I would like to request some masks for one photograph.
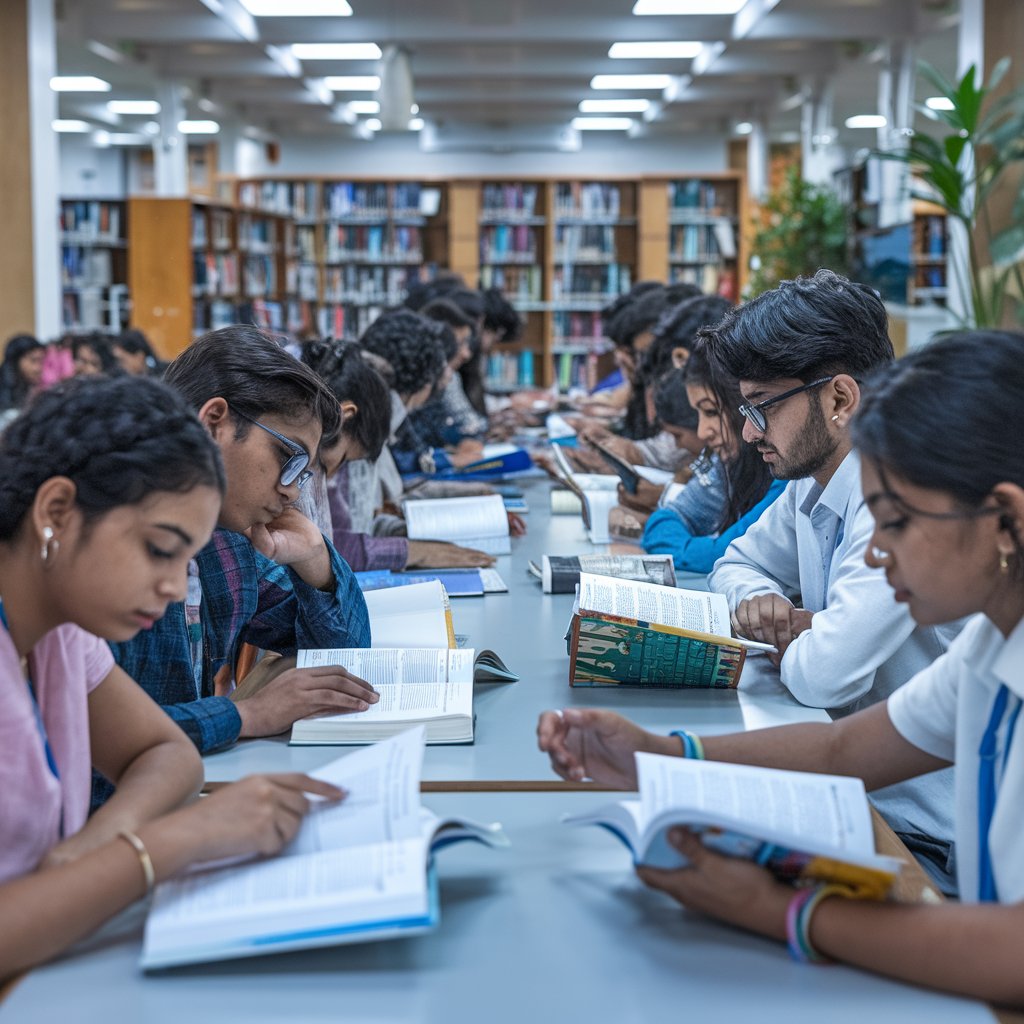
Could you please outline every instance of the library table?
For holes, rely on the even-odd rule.
[[[147,976],[138,971],[142,908],[136,908],[68,958],[34,971],[16,983],[0,1009],[0,1024],[38,1024],[41,1020],[101,1024],[120,1019],[137,1024],[180,1024],[185,1021],[306,1022],[414,1022],[511,1024],[524,1021],[659,1024],[675,1019],[846,1024],[875,1020],[968,1024],[994,1021],[990,1011],[980,1003],[923,990],[841,966],[817,967],[793,963],[782,945],[684,912],[664,895],[645,889],[633,875],[626,849],[601,829],[561,826],[561,813],[586,811],[613,798],[607,793],[429,793],[423,803],[437,812],[502,822],[513,845],[504,851],[463,843],[438,853],[442,915],[439,929],[429,934],[373,944],[346,946],[186,968]]]
[[[551,516],[549,498],[550,484],[545,478],[521,481],[529,506],[527,536],[512,539],[512,555],[498,558],[497,566],[510,592],[451,601],[455,633],[467,636],[470,648],[493,648],[520,677],[519,683],[479,684],[475,687],[476,739],[472,745],[428,746],[424,759],[424,779],[441,790],[465,783],[487,788],[566,788],[550,771],[547,758],[536,749],[535,728],[541,710],[573,706],[606,708],[619,711],[648,729],[665,732],[678,727],[709,735],[786,723],[830,720],[825,711],[800,705],[782,686],[776,673],[762,656],[748,657],[740,690],[671,690],[622,688],[569,688],[565,635],[571,616],[573,595],[543,595],[539,582],[527,572],[530,559],[539,564],[542,554],[576,554],[608,550],[590,545],[579,516]],[[228,750],[205,757],[207,782],[229,782],[256,771],[309,771],[353,748],[324,746],[288,746],[287,736],[241,741]],[[681,577],[678,584],[694,589],[706,589],[703,576]]]

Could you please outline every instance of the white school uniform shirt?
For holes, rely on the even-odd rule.
[[[900,689],[888,701],[888,714],[898,732],[915,747],[956,764],[955,826],[960,897],[964,902],[977,902],[979,837],[978,807],[979,749],[999,686],[1006,684],[1011,694],[996,739],[996,800],[988,844],[1000,903],[1008,904],[1024,900],[1024,828],[1020,827],[1024,798],[1024,726],[1018,724],[1004,767],[1007,728],[1013,712],[1024,697],[1024,621],[1006,639],[986,616],[973,618],[951,646],[947,654]]]
[[[963,622],[940,627],[917,627],[906,605],[897,603],[881,569],[867,567],[863,557],[875,524],[861,492],[859,456],[849,453],[823,489],[812,477],[794,481],[743,535],[732,542],[709,576],[709,589],[726,594],[731,610],[747,598],[768,593],[801,597],[803,607],[815,613],[812,628],[799,635],[787,649],[780,666],[781,681],[801,704],[827,709],[834,719],[882,700],[944,653]],[[897,833],[918,833],[948,842],[952,839],[953,772],[948,771],[876,792],[874,801]]]

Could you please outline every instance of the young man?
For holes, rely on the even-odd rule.
[[[218,445],[226,472],[227,488],[215,533],[190,566],[188,597],[131,642],[112,644],[116,661],[156,699],[204,753],[228,746],[239,738],[278,734],[306,715],[363,710],[378,698],[368,685],[340,669],[286,671],[253,696],[236,700],[232,694],[234,665],[242,642],[288,655],[303,647],[368,647],[370,634],[366,605],[350,569],[312,523],[293,506],[318,459],[320,446],[335,442],[342,426],[338,401],[319,378],[256,327],[232,326],[203,335],[168,367],[166,382],[183,394]]]
[[[709,578],[710,588],[728,596],[736,633],[778,646],[781,681],[801,703],[828,709],[836,717],[882,700],[944,652],[960,626],[916,627],[907,606],[896,602],[882,571],[866,566],[864,556],[874,523],[861,494],[859,460],[852,451],[848,427],[860,403],[860,382],[868,371],[893,359],[884,307],[875,292],[824,269],[812,278],[786,282],[731,313],[708,333],[708,357],[721,373],[739,379],[743,399],[743,440],[756,446],[775,478],[793,481],[752,527],[728,547]],[[930,863],[947,891],[952,887],[952,772],[946,771],[879,792],[876,805],[912,850]]]

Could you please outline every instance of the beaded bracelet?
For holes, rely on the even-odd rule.
[[[705,760],[705,755],[703,745],[699,736],[684,730],[674,730],[669,734],[679,738],[683,747],[683,758]]]
[[[792,957],[799,962],[810,963],[825,963],[832,962],[830,958],[816,950],[810,940],[810,924],[814,912],[822,901],[831,896],[850,897],[850,891],[842,886],[831,884],[804,888],[798,891],[787,906],[786,921],[787,945]]]
[[[123,830],[118,833],[118,837],[123,839],[131,845],[137,855],[143,872],[146,890],[144,895],[149,897],[155,886],[155,871],[151,857],[143,841],[134,832]]]

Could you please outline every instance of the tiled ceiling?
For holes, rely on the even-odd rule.
[[[438,131],[474,129],[548,132],[567,125],[587,98],[641,97],[652,101],[648,115],[635,115],[634,137],[656,137],[691,128],[727,132],[739,121],[766,114],[775,138],[798,129],[801,90],[828,79],[835,85],[835,123],[840,129],[847,116],[876,110],[878,57],[887,39],[912,40],[916,52],[952,75],[956,64],[957,0],[749,0],[736,15],[634,16],[632,0],[498,0],[353,1],[350,17],[251,17],[239,0],[58,0],[58,62],[60,74],[94,74],[112,83],[107,94],[61,94],[59,114],[118,131],[138,131],[149,118],[109,115],[104,104],[110,99],[155,98],[158,81],[180,82],[188,87],[190,115],[245,125],[278,135],[336,135],[362,131],[363,114],[352,124],[346,101],[373,99],[373,93],[331,92],[322,85],[325,76],[378,74],[378,61],[295,60],[289,47],[296,43],[365,42],[399,46],[408,51],[419,114]],[[613,60],[607,54],[613,42],[677,39],[706,44],[695,59]],[[653,73],[673,76],[669,91],[601,92],[590,89],[592,75]],[[856,130],[846,144],[861,142]]]

